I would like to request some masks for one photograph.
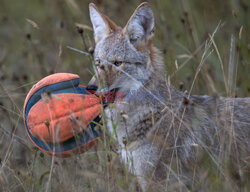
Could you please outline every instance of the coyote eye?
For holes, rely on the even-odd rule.
[[[120,66],[122,63],[122,61],[115,61],[112,63],[116,66]]]

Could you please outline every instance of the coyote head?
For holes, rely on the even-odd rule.
[[[91,21],[93,26],[95,42],[96,43],[94,55],[95,63],[97,67],[98,75],[100,80],[105,82],[105,87],[109,90],[116,89],[125,94],[132,89],[137,90],[148,82],[155,76],[159,77],[159,74],[155,74],[161,71],[161,59],[156,48],[152,44],[154,28],[154,18],[152,10],[148,4],[149,3],[143,3],[138,6],[127,23],[124,28],[118,26],[105,15],[101,13],[95,5],[92,2],[89,6]],[[91,83],[93,83],[92,79]]]

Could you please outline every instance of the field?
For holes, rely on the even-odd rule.
[[[99,128],[101,135],[99,144],[87,152],[67,158],[54,158],[38,150],[30,141],[25,131],[22,113],[24,100],[30,88],[38,81],[44,77],[57,72],[65,72],[78,74],[81,78],[81,84],[86,85],[93,74],[93,60],[91,54],[94,47],[93,32],[89,17],[88,4],[92,1],[82,0],[0,0],[0,191],[12,192],[33,191],[71,191],[75,192],[86,191],[92,192],[113,191],[140,191],[135,176],[130,174],[125,166],[121,164],[117,155],[112,149],[115,144],[105,132],[105,128]],[[250,0],[167,0],[149,0],[155,15],[155,22],[156,26],[154,44],[161,50],[165,65],[167,82],[172,86],[183,91],[189,91],[193,94],[217,95],[225,97],[250,97]],[[248,177],[242,178],[236,173],[234,178],[226,179],[228,173],[235,173],[231,165],[218,165],[204,154],[202,165],[206,171],[207,184],[202,187],[202,191],[250,191],[250,167]],[[95,0],[96,5],[106,14],[119,25],[124,26],[136,7],[143,1],[121,0]],[[90,53],[90,56],[71,50],[68,46]],[[225,174],[220,174],[222,169]]]

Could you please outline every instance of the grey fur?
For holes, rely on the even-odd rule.
[[[148,5],[145,3],[138,7],[129,22],[124,29],[113,30],[108,36],[104,36],[96,45],[94,57],[101,64],[98,66],[106,66],[106,63],[115,63],[116,60],[124,62],[118,67],[118,71],[114,72],[111,66],[104,67],[100,74],[104,75],[105,82],[105,86],[110,89],[117,88],[123,93],[123,100],[128,103],[115,103],[116,108],[106,108],[105,113],[108,119],[107,127],[110,133],[113,133],[112,121],[119,121],[116,131],[117,139],[121,148],[120,152],[122,161],[130,166],[130,171],[137,175],[140,184],[143,191],[150,190],[155,191],[176,190],[189,190],[191,184],[195,179],[194,189],[198,190],[199,183],[202,184],[202,170],[197,169],[195,173],[192,169],[202,151],[208,153],[217,165],[219,170],[221,166],[228,157],[236,164],[238,169],[244,171],[242,167],[246,165],[249,154],[250,108],[250,98],[228,98],[205,96],[187,95],[168,86],[164,78],[162,60],[156,48],[151,45],[152,32],[154,21],[152,11]],[[153,97],[143,102],[137,102],[139,92],[147,93]],[[124,138],[128,139],[128,145],[124,145]],[[131,91],[132,95],[135,100],[131,100]],[[93,26],[95,21],[92,19]]]

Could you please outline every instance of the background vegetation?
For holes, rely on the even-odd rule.
[[[87,56],[66,48],[70,46],[86,51],[93,49],[94,45],[90,23],[88,5],[92,1],[82,0],[0,0],[0,191],[123,191],[139,191],[135,177],[129,174],[124,166],[120,164],[116,154],[112,153],[111,147],[100,144],[86,153],[66,159],[57,158],[51,167],[51,157],[36,149],[28,139],[23,123],[22,110],[25,97],[31,86],[44,77],[54,72],[66,72],[79,74],[83,85],[90,80],[92,68],[92,60]],[[166,68],[166,78],[175,88],[189,91],[194,80],[195,83],[191,93],[195,94],[216,94],[222,96],[233,96],[243,97],[250,96],[250,2],[245,0],[152,0],[150,2],[154,11],[156,27],[155,34],[155,44],[162,52]],[[98,7],[118,24],[124,26],[138,4],[142,2],[138,0],[94,0]],[[207,169],[208,185],[204,187],[204,191],[233,191],[237,189],[232,184],[225,182],[222,176],[218,176],[218,171],[213,163],[208,160],[204,161],[204,169]],[[84,28],[82,36],[77,29],[76,22]],[[196,79],[196,71],[201,69]],[[249,187],[249,182],[244,185]],[[247,187],[241,189],[247,191]]]

